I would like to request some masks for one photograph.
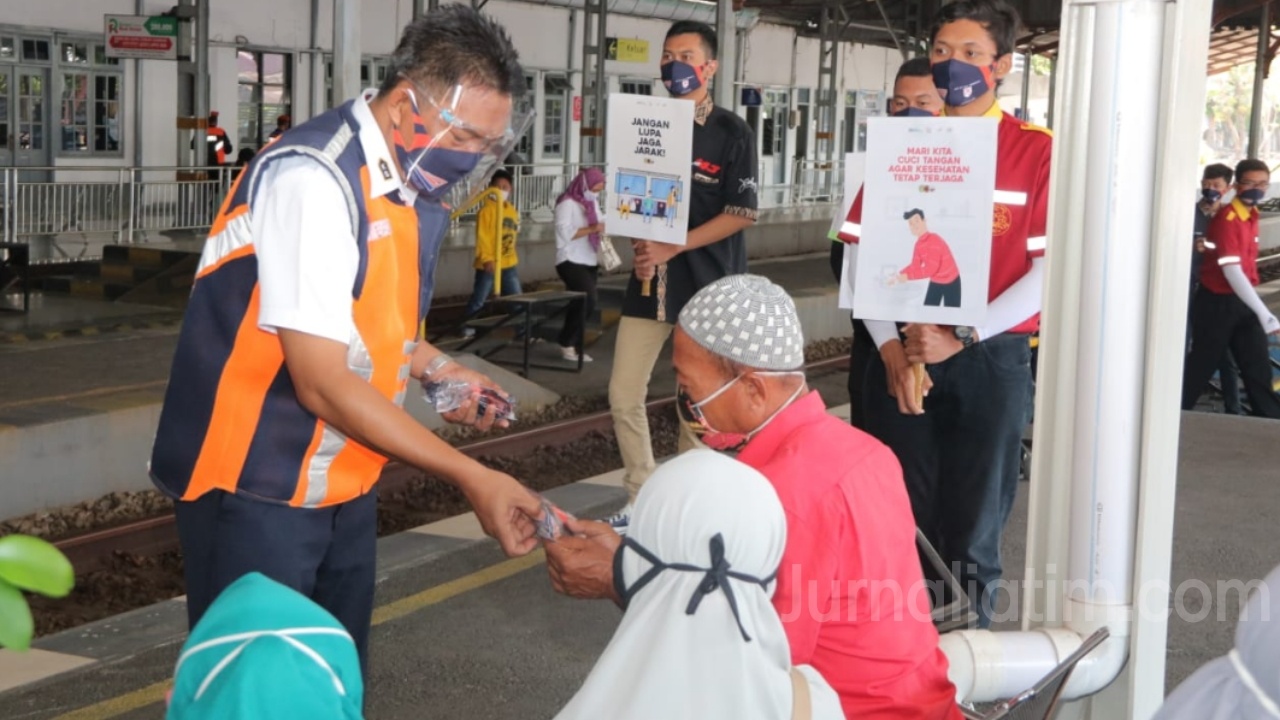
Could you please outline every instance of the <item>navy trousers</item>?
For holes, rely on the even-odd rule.
[[[965,588],[975,606],[981,627],[990,627],[993,592],[1002,573],[1001,536],[1016,497],[1021,457],[1021,434],[1029,421],[1031,382],[1029,337],[1024,334],[1006,334],[984,341],[927,370],[934,384],[924,404],[925,415],[916,416],[900,414],[896,400],[888,394],[884,365],[878,353],[872,356],[867,372],[864,398],[866,430],[891,448],[903,466],[904,478],[917,524]]]
[[[1183,410],[1191,410],[1217,367],[1221,364],[1228,349],[1239,368],[1249,402],[1251,415],[1280,420],[1280,397],[1272,388],[1273,373],[1271,368],[1267,337],[1252,310],[1234,294],[1216,294],[1201,286],[1194,299],[1191,350],[1184,365]]]
[[[352,635],[359,653],[362,670],[366,670],[375,581],[377,491],[343,504],[319,509],[297,508],[254,500],[221,491],[212,491],[196,500],[175,502],[176,518],[184,559],[189,624],[194,627],[221,591],[246,573],[258,572],[309,597],[336,617]]]

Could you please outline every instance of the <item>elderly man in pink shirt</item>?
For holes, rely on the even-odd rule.
[[[899,464],[885,445],[827,413],[819,393],[807,389],[803,371],[803,339],[794,303],[782,288],[757,275],[730,275],[700,290],[680,314],[673,344],[681,417],[709,448],[728,453],[762,473],[775,488],[787,516],[787,541],[772,603],[782,619],[795,665],[812,664],[837,691],[847,717],[876,720],[955,720],[961,718],[931,615],[915,541],[915,527]],[[575,597],[617,599],[611,563],[621,538],[602,522],[570,521],[569,529],[576,534],[547,545],[549,572],[556,590]]]

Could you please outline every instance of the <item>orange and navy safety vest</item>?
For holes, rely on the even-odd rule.
[[[298,507],[322,507],[349,501],[370,491],[387,459],[328,426],[299,403],[277,335],[259,328],[259,285],[251,218],[257,181],[271,162],[284,157],[308,156],[330,171],[344,189],[361,260],[352,291],[354,333],[348,349],[348,367],[396,404],[403,404],[409,380],[409,363],[430,298],[436,259],[449,219],[446,208],[420,199],[413,206],[403,203],[398,193],[370,198],[370,176],[358,135],[358,124],[348,103],[298,127],[254,158],[232,187],[207,240],[179,339],[150,463],[150,475],[161,490],[177,499],[190,501],[216,489],[255,499]]]

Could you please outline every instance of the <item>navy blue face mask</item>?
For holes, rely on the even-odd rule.
[[[967,105],[985,94],[994,87],[993,66],[981,67],[953,59],[940,62],[931,66],[934,83],[948,106],[959,107]]]
[[[416,99],[411,95],[410,133],[403,132],[401,127],[395,127],[393,135],[393,143],[399,163],[404,170],[409,184],[428,200],[437,200],[445,196],[451,186],[471,173],[477,166],[481,157],[478,153],[444,148],[434,147],[423,121]]]
[[[936,114],[920,108],[912,106],[909,106],[893,113],[893,116],[898,117],[936,117]]]
[[[678,61],[672,61],[660,66],[661,79],[669,94],[675,97],[682,97],[698,90],[704,83],[701,70],[691,65]]]
[[[425,182],[414,182],[415,186],[427,199],[436,200],[444,197],[454,184],[466,177],[477,167],[481,156],[477,153],[443,148],[431,148],[424,155],[419,163],[413,176],[413,180],[421,180]]]
[[[1217,202],[1222,197],[1222,193],[1212,188],[1204,188],[1202,191],[1202,198],[1204,202],[1212,204]]]
[[[613,559],[613,581],[614,589],[625,611],[633,597],[664,570],[703,573],[704,577],[686,607],[686,615],[694,615],[703,598],[718,589],[723,591],[744,640],[750,643],[751,639],[742,625],[730,579],[761,585],[767,593],[770,585],[776,577],[776,572],[768,578],[762,579],[732,571],[726,558],[724,540],[721,534],[717,533],[710,540],[709,547],[712,566],[708,568],[679,563],[666,564],[632,537],[625,536]],[[651,564],[650,568],[628,588],[623,573],[623,554],[629,548]]]
[[[1241,202],[1247,206],[1252,206],[1262,201],[1265,197],[1266,193],[1263,189],[1257,188],[1249,189],[1238,192],[1236,196]]]

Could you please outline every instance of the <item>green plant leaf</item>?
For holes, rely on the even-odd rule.
[[[28,605],[25,598],[17,588],[0,579],[0,646],[19,651],[25,651],[29,648],[31,639],[34,633],[34,622]]]
[[[18,588],[55,598],[67,595],[74,585],[74,569],[68,560],[55,546],[41,539],[22,535],[10,535],[0,539],[0,579]]]

